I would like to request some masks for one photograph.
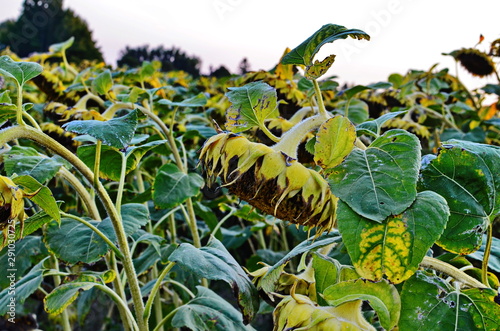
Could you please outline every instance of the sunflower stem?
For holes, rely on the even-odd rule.
[[[483,259],[482,264],[482,279],[481,277],[482,283],[483,283],[489,287],[488,274],[488,265],[492,246],[493,230],[493,220],[489,225],[487,231],[487,239],[485,247]]]
[[[58,275],[59,269],[59,262],[54,254],[50,255],[52,267],[56,270],[57,274],[53,274],[54,284],[57,288],[61,283],[61,278],[59,274]],[[61,314],[62,318],[62,326],[64,331],[70,331],[72,330],[69,318],[68,310],[64,309]]]
[[[303,140],[306,135],[311,131],[317,128],[329,118],[332,116],[328,113],[321,113],[316,115],[315,115],[304,120],[299,123],[293,127],[283,135],[280,142],[271,147],[276,151],[280,151],[293,158],[297,158],[297,150],[299,145]]]
[[[22,99],[23,97],[22,93],[23,91],[23,86],[16,82],[17,86],[17,109],[16,116],[17,122],[19,125],[24,126],[26,125],[23,119]]]
[[[98,196],[101,200],[106,211],[111,221],[117,237],[119,247],[124,257],[122,261],[125,273],[128,281],[136,316],[143,316],[144,310],[144,305],[136,272],[132,260],[127,238],[122,221],[108,193],[100,181],[94,182],[94,173],[74,154],[55,140],[44,133],[26,125],[22,126],[18,126],[10,127],[0,131],[0,146],[12,140],[22,138],[29,139],[43,146],[52,150],[72,164],[88,181],[96,185],[95,189]],[[146,331],[150,328],[144,323],[142,318],[138,318],[138,326],[141,331]]]
[[[321,91],[320,87],[316,79],[312,79],[312,81],[314,88],[318,105],[318,110],[319,114],[327,118],[328,114],[325,107]]]
[[[482,283],[470,276],[466,274],[462,271],[445,262],[428,256],[425,256],[423,260],[419,265],[424,268],[429,268],[443,273],[448,275],[452,277],[456,280],[470,287],[475,288],[484,288],[486,285]]]

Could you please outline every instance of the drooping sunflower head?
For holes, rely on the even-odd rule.
[[[495,69],[495,64],[487,54],[476,49],[472,48],[465,48],[449,53],[469,72],[475,76],[484,77],[494,73]]]
[[[266,213],[295,224],[318,228],[318,233],[331,230],[335,222],[335,214],[337,199],[331,192],[328,184],[324,178],[317,172],[304,166],[299,162],[283,153],[265,145],[251,142],[244,137],[236,134],[223,132],[210,138],[205,142],[200,155],[200,162],[207,177],[207,185],[211,187],[218,176],[223,185],[240,198]]]
[[[346,302],[336,307],[330,306],[320,306],[307,296],[299,294],[292,294],[289,296],[284,297],[275,309],[273,313],[274,327],[273,331],[290,330],[353,330],[372,331],[376,330],[364,317],[361,310],[362,300],[357,300]]]
[[[15,224],[15,221],[20,220],[21,222],[21,230],[23,226],[24,214],[24,199],[23,201],[24,194],[22,190],[8,177],[0,176],[0,231],[2,231],[5,237],[7,236],[8,226],[10,224]]]

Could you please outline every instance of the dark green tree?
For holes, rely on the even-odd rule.
[[[120,52],[120,57],[117,62],[117,66],[122,66],[137,67],[141,65],[143,61],[159,61],[162,65],[162,71],[182,70],[197,78],[200,75],[201,59],[195,56],[190,56],[180,49],[175,47],[175,46],[166,50],[162,45],[150,50],[148,45],[132,48],[126,45],[126,48]]]
[[[84,59],[103,61],[102,53],[98,49],[86,22],[71,10],[62,8],[63,0],[24,0],[23,5],[22,12],[20,16],[16,21],[12,20],[6,21],[0,24],[0,48],[10,47],[12,51],[22,57],[25,57],[34,52],[46,52],[50,45],[64,41],[73,36],[75,37],[75,43],[67,50],[67,55],[70,61],[78,62]]]
[[[241,75],[243,75],[250,71],[250,65],[247,58],[245,58],[247,57],[243,58],[239,65],[239,70]]]
[[[221,65],[216,69],[210,68],[210,76],[212,76],[218,78],[227,77],[231,76],[231,74],[230,72],[225,66]]]

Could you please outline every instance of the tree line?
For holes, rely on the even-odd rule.
[[[88,23],[72,10],[63,8],[63,0],[24,0],[20,16],[16,19],[7,20],[0,23],[0,51],[8,48],[22,58],[34,53],[47,51],[50,45],[65,41],[74,35],[75,43],[68,49],[67,54],[69,61],[77,63],[83,60],[90,60],[103,61],[103,55],[92,36],[92,32],[89,28]],[[188,54],[179,48],[174,46],[167,48],[161,45],[155,48],[151,48],[147,45],[135,47],[126,46],[120,53],[117,66],[139,67],[143,61],[160,61],[163,71],[183,70],[195,77],[201,76],[201,59],[197,56]],[[219,77],[229,76],[232,72],[222,65],[217,68],[210,67],[209,75]],[[240,63],[237,74],[245,74],[250,68],[248,61],[245,57]]]

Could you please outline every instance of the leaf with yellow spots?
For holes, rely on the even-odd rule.
[[[226,117],[226,129],[232,132],[241,132],[255,126],[262,126],[265,120],[277,117],[279,114],[278,109],[277,92],[273,87],[266,83],[261,81],[257,81],[245,85],[241,87],[233,87],[229,88],[230,91],[226,93],[227,98],[232,104],[228,111]]]
[[[335,60],[336,55],[332,54],[321,61],[316,60],[314,63],[309,66],[306,67],[305,76],[306,78],[311,79],[316,79],[320,77],[326,73],[333,64]]]
[[[415,202],[405,211],[401,214],[389,217],[382,223],[376,223],[357,214],[345,203],[339,201],[338,210],[338,227],[349,254],[357,271],[361,277],[376,281],[381,280],[385,275],[392,283],[400,283],[413,275],[428,250],[440,236],[445,228],[449,213],[448,206],[444,198],[432,191],[425,191],[417,194]]]

